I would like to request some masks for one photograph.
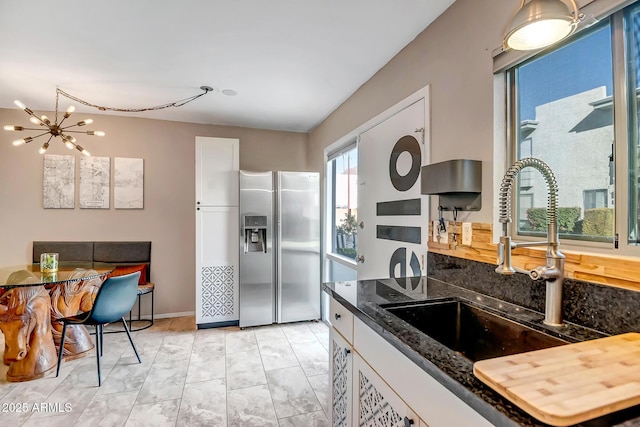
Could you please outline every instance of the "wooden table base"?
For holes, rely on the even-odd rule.
[[[49,294],[42,285],[12,289],[2,295],[2,303],[0,307],[0,328],[5,336],[5,350],[3,360],[9,367],[7,374],[7,380],[11,382],[19,382],[41,378],[56,367],[57,356],[52,334],[50,317],[51,305]]]

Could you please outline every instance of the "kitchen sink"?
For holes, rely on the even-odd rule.
[[[459,353],[473,362],[480,360],[568,344],[564,340],[546,334],[465,302],[461,301],[445,301],[388,307],[384,307],[386,311],[398,317],[417,329],[454,351]]]

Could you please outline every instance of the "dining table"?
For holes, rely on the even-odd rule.
[[[43,377],[56,368],[59,348],[61,339],[62,325],[58,319],[91,310],[96,295],[101,285],[115,268],[112,264],[99,262],[83,261],[58,262],[58,269],[54,272],[42,272],[39,263],[0,267],[0,329],[4,335],[5,345],[2,362],[10,367],[7,372],[7,380],[13,382],[28,381]],[[66,361],[85,356],[94,347],[87,329],[81,325],[68,327],[62,356]]]

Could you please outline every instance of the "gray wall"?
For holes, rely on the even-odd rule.
[[[44,141],[37,140],[27,145],[13,148],[11,141],[20,137],[18,133],[1,131],[0,158],[0,266],[20,264],[31,261],[31,241],[36,240],[152,240],[152,279],[156,284],[156,314],[194,311],[195,304],[195,136],[231,137],[240,139],[240,167],[249,170],[307,170],[307,134],[186,123],[91,114],[76,113],[80,118],[90,117],[94,119],[92,130],[103,130],[108,134],[104,138],[84,136],[78,137],[78,142],[91,152],[93,156],[144,158],[144,210],[114,210],[112,196],[110,209],[79,209],[77,194],[79,152],[67,150],[58,139],[52,141],[48,154],[71,154],[76,156],[76,209],[43,209],[42,196],[43,158],[37,151]],[[19,109],[0,109],[0,124],[29,125],[28,116]]]

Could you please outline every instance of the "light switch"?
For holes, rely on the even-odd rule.
[[[470,246],[472,243],[472,223],[467,222],[463,222],[465,223],[462,223],[462,245]]]

